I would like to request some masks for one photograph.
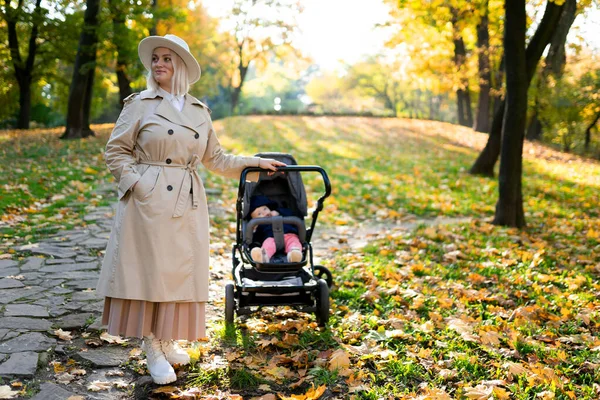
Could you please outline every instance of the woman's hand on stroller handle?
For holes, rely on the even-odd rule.
[[[260,168],[270,170],[269,175],[270,175],[278,170],[278,167],[284,167],[287,165],[286,164],[280,161],[268,158],[260,158],[259,161],[259,166]]]

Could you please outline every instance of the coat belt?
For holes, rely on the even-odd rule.
[[[175,218],[182,217],[185,209],[190,191],[192,191],[192,205],[193,209],[197,209],[199,205],[199,198],[198,194],[201,187],[201,181],[197,169],[200,162],[200,157],[196,154],[194,154],[190,162],[185,165],[172,163],[168,164],[164,162],[156,161],[149,161],[139,160],[138,163],[141,164],[171,168],[177,168],[184,169],[189,173],[184,175],[181,184],[173,216]],[[189,177],[192,179],[187,179]]]

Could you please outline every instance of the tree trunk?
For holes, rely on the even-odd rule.
[[[568,33],[575,19],[577,8],[576,0],[566,0],[563,12],[561,13],[557,28],[552,37],[549,50],[545,60],[545,65],[539,81],[539,88],[545,87],[547,83],[547,77],[551,74],[557,78],[561,78],[566,62],[566,57],[565,46]],[[539,89],[535,100],[534,113],[527,131],[527,139],[532,140],[541,140],[542,134],[542,125],[537,116]]]
[[[541,140],[542,132],[542,126],[537,114],[537,105],[535,105],[533,113],[530,123],[527,129],[526,138],[532,141]],[[537,104],[537,99],[536,102]]]
[[[458,121],[460,125],[472,127],[472,114],[470,100],[468,80],[461,78],[461,88],[457,90],[456,94],[457,96],[457,101]],[[466,50],[463,39],[456,32],[454,41],[455,49],[455,55],[454,60],[460,74],[466,59]]]
[[[527,106],[527,90],[528,84],[525,43],[526,27],[526,19],[525,0],[506,0],[505,11],[504,45],[506,60],[506,76],[507,82],[506,109],[502,131],[502,146],[499,179],[499,196],[493,224],[522,228],[525,224],[522,194],[522,159],[523,139],[526,122]]]
[[[60,139],[71,139],[82,138],[95,135],[90,128],[90,122],[89,118],[93,91],[93,84],[96,62],[96,52],[98,40],[98,35],[97,31],[100,0],[87,0],[84,18],[84,23],[80,37],[79,45],[74,68],[68,103],[67,120],[66,129]]]
[[[477,116],[475,121],[474,130],[480,132],[489,132],[490,128],[490,93],[491,77],[489,51],[488,11],[488,0],[483,2],[483,14],[480,22],[477,26],[478,65],[479,73],[479,97],[477,109]]]
[[[19,83],[19,114],[17,124],[17,129],[29,129],[30,125],[31,107],[31,84],[32,78],[30,74],[23,74],[22,79]]]
[[[238,86],[233,88],[231,96],[231,114],[233,115],[238,104],[243,84],[244,84],[245,77],[247,73],[249,65],[244,65],[243,52],[243,43],[238,46],[239,56],[240,58],[238,66],[238,70],[240,74],[240,81]]]
[[[127,73],[127,68],[128,62],[125,49],[123,44],[128,39],[128,29],[126,25],[126,14],[115,2],[118,0],[109,0],[108,2],[112,16],[113,24],[113,42],[116,48],[117,52],[116,72],[119,89],[119,109],[122,108],[124,99],[133,93],[130,80]]]
[[[11,7],[9,0],[5,0],[5,17],[8,33],[9,50],[15,73],[15,77],[19,86],[19,115],[17,125],[18,129],[29,129],[31,110],[31,87],[35,58],[37,50],[37,46],[38,28],[41,21],[41,0],[36,0],[32,21],[32,27],[30,35],[27,59],[23,62],[21,55],[17,31],[17,25],[20,13],[22,13],[23,2],[20,1],[16,9]]]
[[[584,147],[586,151],[590,149],[589,148],[591,141],[591,131],[592,129],[597,123],[600,118],[600,112],[598,113],[597,113],[593,121],[588,126],[586,129],[585,134],[585,142]]]
[[[492,96],[493,100],[493,110],[492,115],[496,115],[496,114],[503,104],[502,88],[504,80],[504,71],[505,67],[504,54],[502,54],[500,64],[498,70],[494,74],[494,80],[493,87],[494,91]]]
[[[557,6],[554,2],[548,1],[544,15],[534,35],[528,45],[525,51],[526,65],[526,87],[523,89],[527,90],[534,75],[538,63],[544,51],[552,36],[553,30],[557,23],[562,11],[563,5]],[[469,173],[486,176],[493,176],[494,167],[500,153],[505,107],[505,101],[502,101],[492,121],[492,126],[488,140],[486,145],[471,168]],[[506,61],[505,63],[507,71],[508,64],[506,49],[504,54]]]
[[[157,30],[158,20],[156,16],[156,11],[158,7],[158,0],[152,0],[151,9],[152,7],[153,18],[153,22],[151,27],[149,31],[150,36],[156,36],[157,34]]]

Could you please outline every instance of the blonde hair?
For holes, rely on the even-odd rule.
[[[188,71],[185,63],[177,53],[171,49],[171,60],[173,67],[173,75],[171,81],[171,95],[184,95],[188,92],[190,84]],[[147,85],[147,89],[158,91],[159,86],[158,82],[154,78],[152,74],[152,70],[149,70],[146,75]]]

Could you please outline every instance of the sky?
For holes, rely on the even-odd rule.
[[[358,61],[364,54],[373,54],[383,47],[387,35],[383,29],[374,29],[375,25],[386,21],[389,7],[376,0],[303,0],[304,11],[298,18],[298,22],[301,32],[296,43],[303,53],[310,56],[324,69],[334,70],[339,64],[339,60],[352,63]],[[203,4],[211,15],[218,17],[222,16],[230,8],[231,0],[202,0]]]
[[[388,14],[388,6],[380,0],[302,0],[304,11],[298,18],[301,33],[296,43],[298,47],[324,69],[333,70],[340,65],[340,60],[353,64],[367,54],[375,54],[384,47],[385,41],[389,35],[384,29],[374,28],[376,24],[386,22]],[[600,9],[596,8],[587,12],[586,17],[580,16],[576,19],[574,26],[580,28],[571,30],[568,40],[578,42],[577,35],[581,35],[591,47],[600,53]],[[222,17],[231,7],[231,0],[203,0],[202,2],[210,14],[216,17]]]

